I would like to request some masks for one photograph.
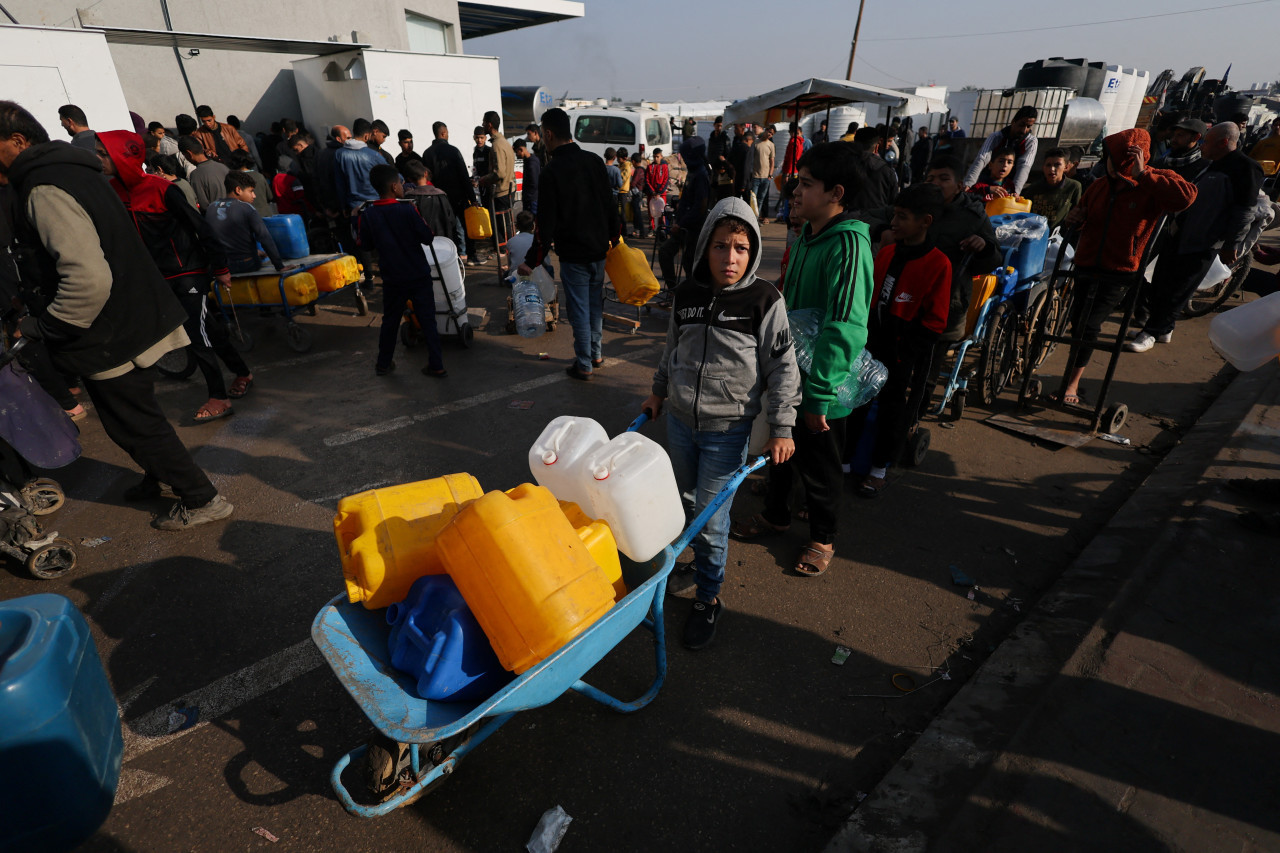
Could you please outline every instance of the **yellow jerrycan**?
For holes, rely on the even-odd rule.
[[[378,609],[403,601],[413,582],[424,575],[444,573],[444,568],[436,550],[436,538],[442,528],[468,503],[482,496],[483,492],[477,480],[469,474],[462,473],[358,493],[340,500],[334,519],[334,529],[349,599],[353,603],[361,601],[366,609]]]
[[[488,209],[477,204],[472,204],[466,210],[464,216],[467,236],[474,240],[487,239],[493,237],[493,229],[492,222]]]
[[[587,548],[593,559],[602,570],[614,589],[614,600],[619,601],[625,597],[628,591],[623,581],[620,561],[616,541],[607,523],[602,520],[590,519],[575,502],[559,501],[559,506]]]
[[[660,292],[660,286],[642,250],[627,246],[621,238],[617,245],[610,249],[606,256],[605,269],[621,303],[637,306],[643,305]]]
[[[1007,196],[992,199],[985,204],[986,213],[988,217],[1023,212],[1030,212],[1032,204],[1031,200],[1018,196]]]
[[[615,590],[547,488],[525,483],[507,492],[493,491],[465,506],[435,539],[440,558],[488,638],[503,667],[518,674],[529,669],[589,627],[613,605]]]

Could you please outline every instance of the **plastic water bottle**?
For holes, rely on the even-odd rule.
[[[529,278],[521,278],[512,286],[513,314],[517,331],[522,337],[531,338],[539,336],[545,332],[546,325],[545,314],[545,304],[537,284]]]
[[[845,381],[836,388],[837,402],[843,407],[851,409],[860,408],[875,398],[887,379],[887,368],[863,349]],[[822,329],[822,314],[816,309],[800,309],[788,313],[798,366],[805,374],[811,371],[814,343]]]
[[[540,265],[534,269],[530,278],[534,283],[538,285],[542,298],[545,304],[549,304],[556,299],[556,284],[554,279],[543,266]]]
[[[1214,348],[1240,371],[1255,370],[1280,355],[1280,293],[1274,293],[1217,315],[1211,321],[1209,332],[1210,341]]]

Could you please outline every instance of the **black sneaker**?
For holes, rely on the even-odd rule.
[[[162,493],[162,483],[148,475],[144,475],[143,479],[125,490],[123,496],[126,501],[137,502],[160,498]]]
[[[708,604],[695,599],[685,624],[683,635],[683,645],[690,650],[697,650],[705,647],[712,641],[715,635],[717,623],[723,611],[723,602],[719,600],[714,604]]]

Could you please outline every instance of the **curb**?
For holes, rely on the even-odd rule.
[[[866,798],[825,848],[826,853],[869,851],[916,853],[928,849],[957,815],[1005,748],[1035,714],[1050,686],[1064,670],[1077,678],[1094,675],[1114,635],[1111,629],[1164,567],[1162,556],[1173,543],[1180,523],[1190,517],[1213,484],[1201,485],[1201,478],[1268,386],[1280,376],[1274,368],[1237,375],[1167,457],[1161,461],[1028,614],[973,675]]]

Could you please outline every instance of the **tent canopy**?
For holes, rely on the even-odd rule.
[[[815,111],[850,103],[866,103],[891,106],[903,114],[946,111],[940,100],[919,96],[851,81],[812,78],[753,97],[735,102],[724,110],[725,123],[755,122],[768,123],[767,113],[782,108],[793,121]]]

